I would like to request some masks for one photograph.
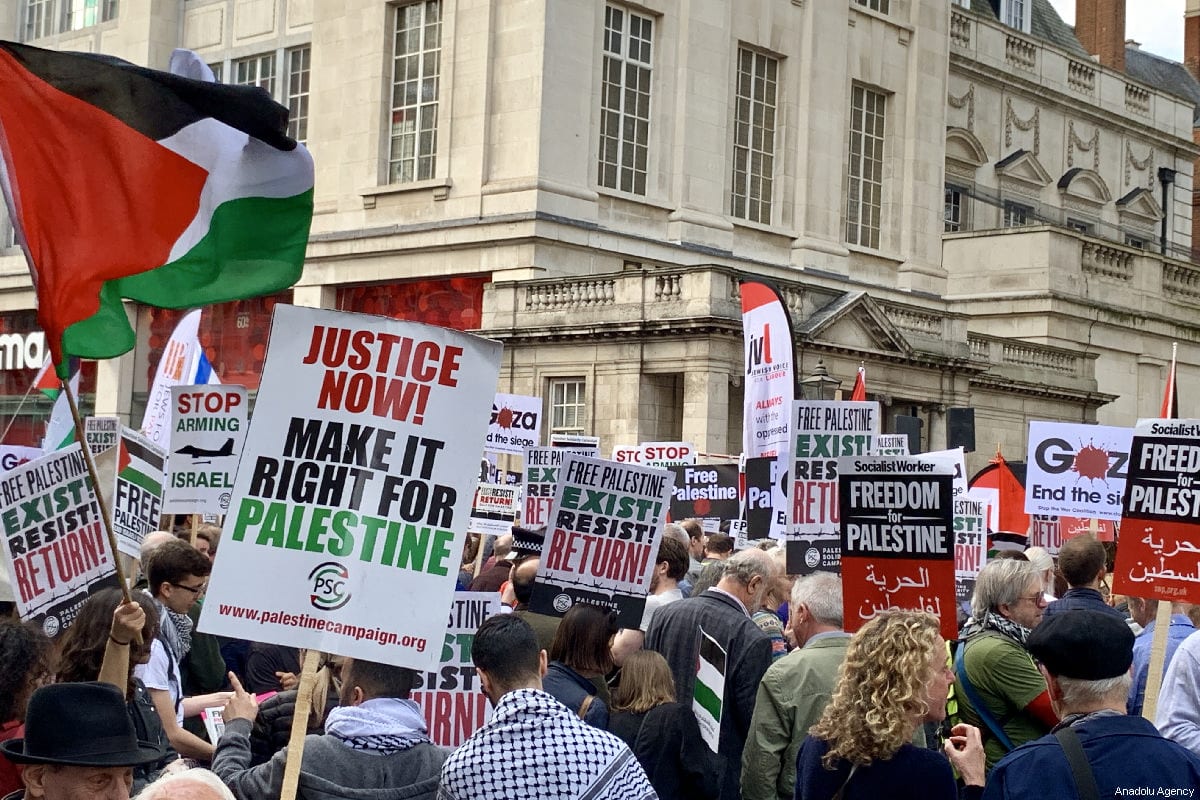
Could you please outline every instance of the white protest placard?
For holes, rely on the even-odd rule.
[[[542,398],[529,396],[497,393],[494,400],[487,432],[485,449],[492,452],[522,455],[527,448],[537,446],[539,440],[542,414]]]
[[[618,627],[636,628],[640,625],[671,493],[674,476],[669,472],[568,454],[560,472],[529,610],[560,617],[575,603],[589,603],[618,612]]]
[[[20,618],[37,623],[50,638],[69,628],[90,592],[108,585],[116,586],[115,565],[79,443],[74,444],[11,470],[0,477],[0,524],[4,528],[4,568],[10,579]]]
[[[909,443],[907,435],[901,434],[880,434],[875,437],[875,443],[872,455],[883,456],[905,456],[909,455]]]
[[[792,431],[794,436],[791,481],[791,533],[787,547],[787,570],[789,574],[807,574],[815,570],[835,571],[839,569],[839,530],[838,459],[842,457],[865,456],[873,451],[880,428],[880,406],[875,401],[796,401],[793,405]]]
[[[28,446],[10,445],[0,445],[0,472],[5,472],[40,457],[43,453],[42,448]]]
[[[1116,520],[1121,518],[1121,503],[1125,489],[1133,429],[1120,427],[1032,421],[1029,425],[1025,504],[1025,513]]]
[[[470,518],[469,530],[475,533],[499,535],[509,533],[518,510],[519,486],[488,484],[479,484],[476,490]]]
[[[407,321],[279,304],[275,310],[256,408],[249,430],[200,626],[204,632],[329,652],[417,669],[436,667],[463,548],[501,352],[499,343],[463,333]]]
[[[120,552],[135,558],[139,557],[141,544],[145,535],[158,529],[162,513],[162,487],[165,463],[165,450],[137,431],[122,427],[116,460],[114,488],[111,507],[113,527]]]
[[[662,468],[674,466],[692,465],[696,464],[696,450],[694,444],[687,442],[646,442],[636,446],[619,445],[614,447],[612,460],[621,463],[631,463],[643,466]]]
[[[168,477],[163,498],[163,509],[165,513],[181,514],[225,513],[228,509],[246,430],[248,411],[247,391],[241,385],[171,386],[170,454],[167,464]]]
[[[481,688],[471,654],[471,648],[476,631],[486,619],[502,611],[502,603],[497,592],[455,592],[441,653],[441,662],[435,670],[418,674],[410,699],[421,708],[431,741],[439,747],[457,748],[490,719],[491,705]]]
[[[987,548],[987,534],[985,522],[987,515],[987,502],[983,495],[969,489],[965,494],[954,498],[955,562],[955,578],[956,598],[959,604],[969,603],[973,593],[977,577],[986,560]]]
[[[600,441],[598,436],[577,434],[552,434],[550,438],[550,446],[557,448],[568,448],[577,452],[585,453],[588,457],[600,458]]]
[[[524,504],[521,514],[521,526],[534,528],[548,525],[550,508],[554,498],[561,466],[568,455],[572,453],[593,457],[594,451],[589,447],[579,448],[557,447],[536,447],[527,449],[524,455],[524,473],[523,492]]]

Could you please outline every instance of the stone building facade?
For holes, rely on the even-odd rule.
[[[219,374],[255,386],[267,316],[275,300],[407,317],[479,331],[506,344],[500,391],[542,395],[553,430],[600,434],[603,446],[684,438],[708,454],[739,450],[743,377],[739,281],[759,275],[779,284],[791,310],[801,377],[822,361],[848,390],[858,364],[866,363],[869,395],[884,403],[886,429],[896,413],[922,418],[924,448],[945,446],[947,408],[975,407],[978,468],[1000,443],[1007,454],[1023,454],[1027,420],[1052,419],[1126,424],[1157,409],[1172,341],[1180,342],[1182,396],[1200,388],[1200,267],[1191,261],[1194,103],[1093,58],[1045,0],[645,0],[422,0],[418,2],[267,0],[0,0],[0,36],[63,49],[100,51],[161,69],[176,45],[196,49],[224,81],[260,84],[293,110],[293,134],[305,140],[317,163],[315,216],[304,279],[281,297],[206,313],[206,345]],[[140,332],[138,350],[97,370],[96,407],[138,421],[151,368],[173,316],[130,307]],[[27,312],[34,301],[12,238],[0,252],[0,313]],[[1165,204],[1155,182],[1163,166],[1176,176]],[[1164,217],[1169,232],[1164,256],[1158,231]]]

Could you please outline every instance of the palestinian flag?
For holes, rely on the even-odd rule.
[[[166,454],[164,450],[142,435],[128,428],[121,428],[112,509],[114,530],[120,552],[137,558],[142,540],[147,533],[158,528]]]
[[[36,377],[33,388],[54,401],[42,442],[42,450],[47,453],[67,447],[75,441],[76,435],[74,420],[70,410],[68,397],[61,391],[62,384],[48,360]],[[69,359],[71,374],[68,384],[74,397],[79,397],[80,373],[80,363],[78,359]]]
[[[0,181],[30,267],[38,297],[38,315],[59,374],[65,377],[67,355],[110,358],[132,349],[136,339],[121,304],[122,297],[158,307],[185,308],[278,292],[296,282],[301,272],[312,214],[313,164],[308,152],[286,136],[287,110],[257,87],[229,86],[148,69],[100,55],[51,51],[0,41]]]
[[[696,678],[693,690],[693,710],[700,728],[702,738],[713,752],[718,752],[725,682],[726,662],[726,654],[717,641],[705,633],[701,627],[699,631],[700,637]]]

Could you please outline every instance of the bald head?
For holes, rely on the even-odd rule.
[[[531,598],[537,571],[541,561],[537,558],[529,558],[517,565],[512,574],[511,581],[512,589],[519,604],[527,604]]]
[[[151,551],[165,542],[176,540],[174,534],[164,531],[157,531],[147,534],[144,538],[140,548],[140,559],[144,562]]]
[[[511,533],[501,534],[496,540],[494,547],[494,555],[498,560],[505,558],[511,553],[513,545],[514,538]]]

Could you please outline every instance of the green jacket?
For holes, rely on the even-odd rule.
[[[776,661],[768,669],[758,689],[749,733],[742,758],[742,800],[792,800],[795,782],[797,753],[809,730],[818,720],[831,698],[850,637],[840,635],[818,639]]]

